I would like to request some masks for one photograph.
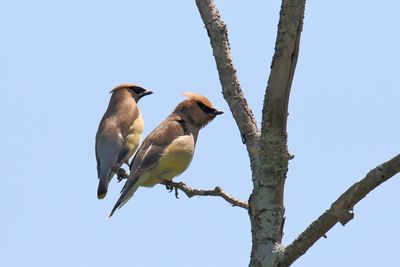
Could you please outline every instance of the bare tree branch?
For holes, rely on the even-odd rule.
[[[228,104],[239,129],[243,141],[246,145],[252,166],[254,165],[254,160],[256,159],[258,140],[258,132],[259,132],[256,121],[252,112],[247,103],[240,85],[233,62],[230,49],[226,24],[222,21],[218,10],[213,0],[196,0],[197,6],[209,36],[222,88],[223,95]]]
[[[269,77],[268,84],[264,100],[261,134],[265,136],[270,129],[278,130],[281,135],[286,135],[286,131],[288,111],[288,107],[290,92],[298,57],[300,41],[304,16],[305,0],[283,0],[281,5],[280,18],[275,46],[275,51],[271,65],[271,72]]]
[[[288,246],[286,248],[282,266],[289,266],[309,249],[315,242],[326,234],[335,224],[339,222],[344,225],[354,217],[353,211],[353,207],[369,193],[381,184],[400,172],[400,154],[371,170],[363,179],[353,185],[336,200],[327,211],[326,211],[316,220]]]
[[[175,183],[177,182],[169,181],[165,181],[161,184],[175,188],[175,195],[178,199],[178,193],[177,189],[181,190],[182,191],[190,198],[194,196],[216,196],[221,197],[228,202],[233,206],[236,206],[241,207],[248,210],[248,203],[237,199],[228,194],[229,193],[224,192],[222,188],[217,186],[215,189],[211,190],[195,189],[188,187],[185,183],[181,182]]]
[[[249,200],[249,209],[252,231],[252,249],[250,266],[276,266],[283,250],[279,249],[282,240],[284,216],[284,185],[287,173],[290,156],[287,149],[287,134],[286,130],[288,111],[289,96],[296,66],[304,15],[305,0],[282,0],[277,36],[275,46],[275,52],[272,60],[271,69],[263,105],[261,134],[258,151],[257,160],[258,164],[255,173],[253,171],[253,191]]]
[[[175,188],[175,197],[178,198],[178,189],[182,191],[186,194],[188,198],[195,196],[216,196],[221,197],[228,202],[233,206],[241,207],[248,210],[248,203],[240,200],[233,197],[229,194],[224,191],[221,187],[217,186],[212,190],[196,189],[192,188],[188,186],[182,182],[164,181],[160,183],[169,187]],[[124,169],[120,168],[117,173],[117,178],[118,182],[119,182],[128,177],[127,173]]]

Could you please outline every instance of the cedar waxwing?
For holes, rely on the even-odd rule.
[[[110,91],[111,98],[107,109],[101,120],[96,136],[95,149],[96,153],[97,167],[99,182],[97,194],[99,199],[103,199],[106,195],[109,183],[113,176],[119,169],[123,163],[129,164],[129,159],[135,152],[139,144],[142,133],[144,129],[144,125],[143,120],[137,105],[137,101],[144,96],[152,94],[152,92],[134,84],[121,84]]]
[[[147,136],[131,163],[131,172],[121,192],[121,195],[111,212],[110,217],[112,216],[116,209],[122,207],[133,195],[139,186],[151,187],[158,183],[171,180],[186,170],[192,160],[198,135],[200,129],[205,126],[217,116],[223,113],[223,112],[214,108],[209,100],[203,96],[195,93],[184,93],[187,99],[178,104],[174,111],[156,128]]]

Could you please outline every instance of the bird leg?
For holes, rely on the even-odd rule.
[[[126,169],[120,168],[116,171],[117,177],[117,181],[120,182],[124,179],[126,179],[128,176],[127,172],[124,170]]]

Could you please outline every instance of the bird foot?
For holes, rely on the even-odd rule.
[[[169,193],[173,191],[174,187],[173,182],[168,180],[164,180],[162,183],[164,184]]]
[[[127,171],[126,173],[125,169],[121,168],[119,168],[116,173],[117,175],[117,181],[120,182],[124,179],[126,179],[128,176]]]
[[[176,183],[172,181],[168,181],[166,179],[163,183],[166,187],[166,188],[169,192],[170,194],[174,189],[175,193],[175,197],[178,199],[179,199],[178,188],[179,186],[183,184],[183,182],[180,182]]]

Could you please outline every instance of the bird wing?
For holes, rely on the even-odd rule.
[[[111,131],[100,129],[99,130],[96,135],[95,149],[97,165],[98,177],[99,178],[110,168],[115,164],[117,159],[119,155],[123,149],[123,139],[121,135],[116,131]]]
[[[101,163],[100,162],[98,148],[97,149],[98,144],[99,132],[96,133],[95,144],[95,153],[97,165],[97,170],[98,178],[100,178],[101,167]]]
[[[114,175],[113,168],[117,161],[119,155],[123,149],[123,142],[122,138],[120,134],[111,132],[111,133],[104,132],[98,134],[98,138],[96,140],[96,153],[98,176],[99,180],[98,191],[98,198],[104,198],[106,194],[108,189],[108,185],[113,175]]]
[[[133,195],[137,188],[145,181],[143,180],[150,178],[145,175],[152,167],[156,166],[166,147],[174,140],[178,137],[184,135],[186,131],[184,124],[182,121],[168,117],[168,118],[164,121],[154,130],[147,136],[131,163],[131,169],[130,174],[121,192],[121,195],[114,207],[110,215],[110,218],[116,209],[122,207]]]
[[[120,103],[120,105],[112,105],[111,100],[109,105],[100,122],[98,130],[96,134],[96,140],[95,149],[97,165],[98,177],[100,178],[109,167],[110,165],[112,166],[121,159],[127,153],[123,148],[123,141],[134,121],[139,115],[139,111],[136,104],[129,103],[129,104]],[[105,157],[108,159],[104,162]],[[103,166],[105,164],[108,166]]]

